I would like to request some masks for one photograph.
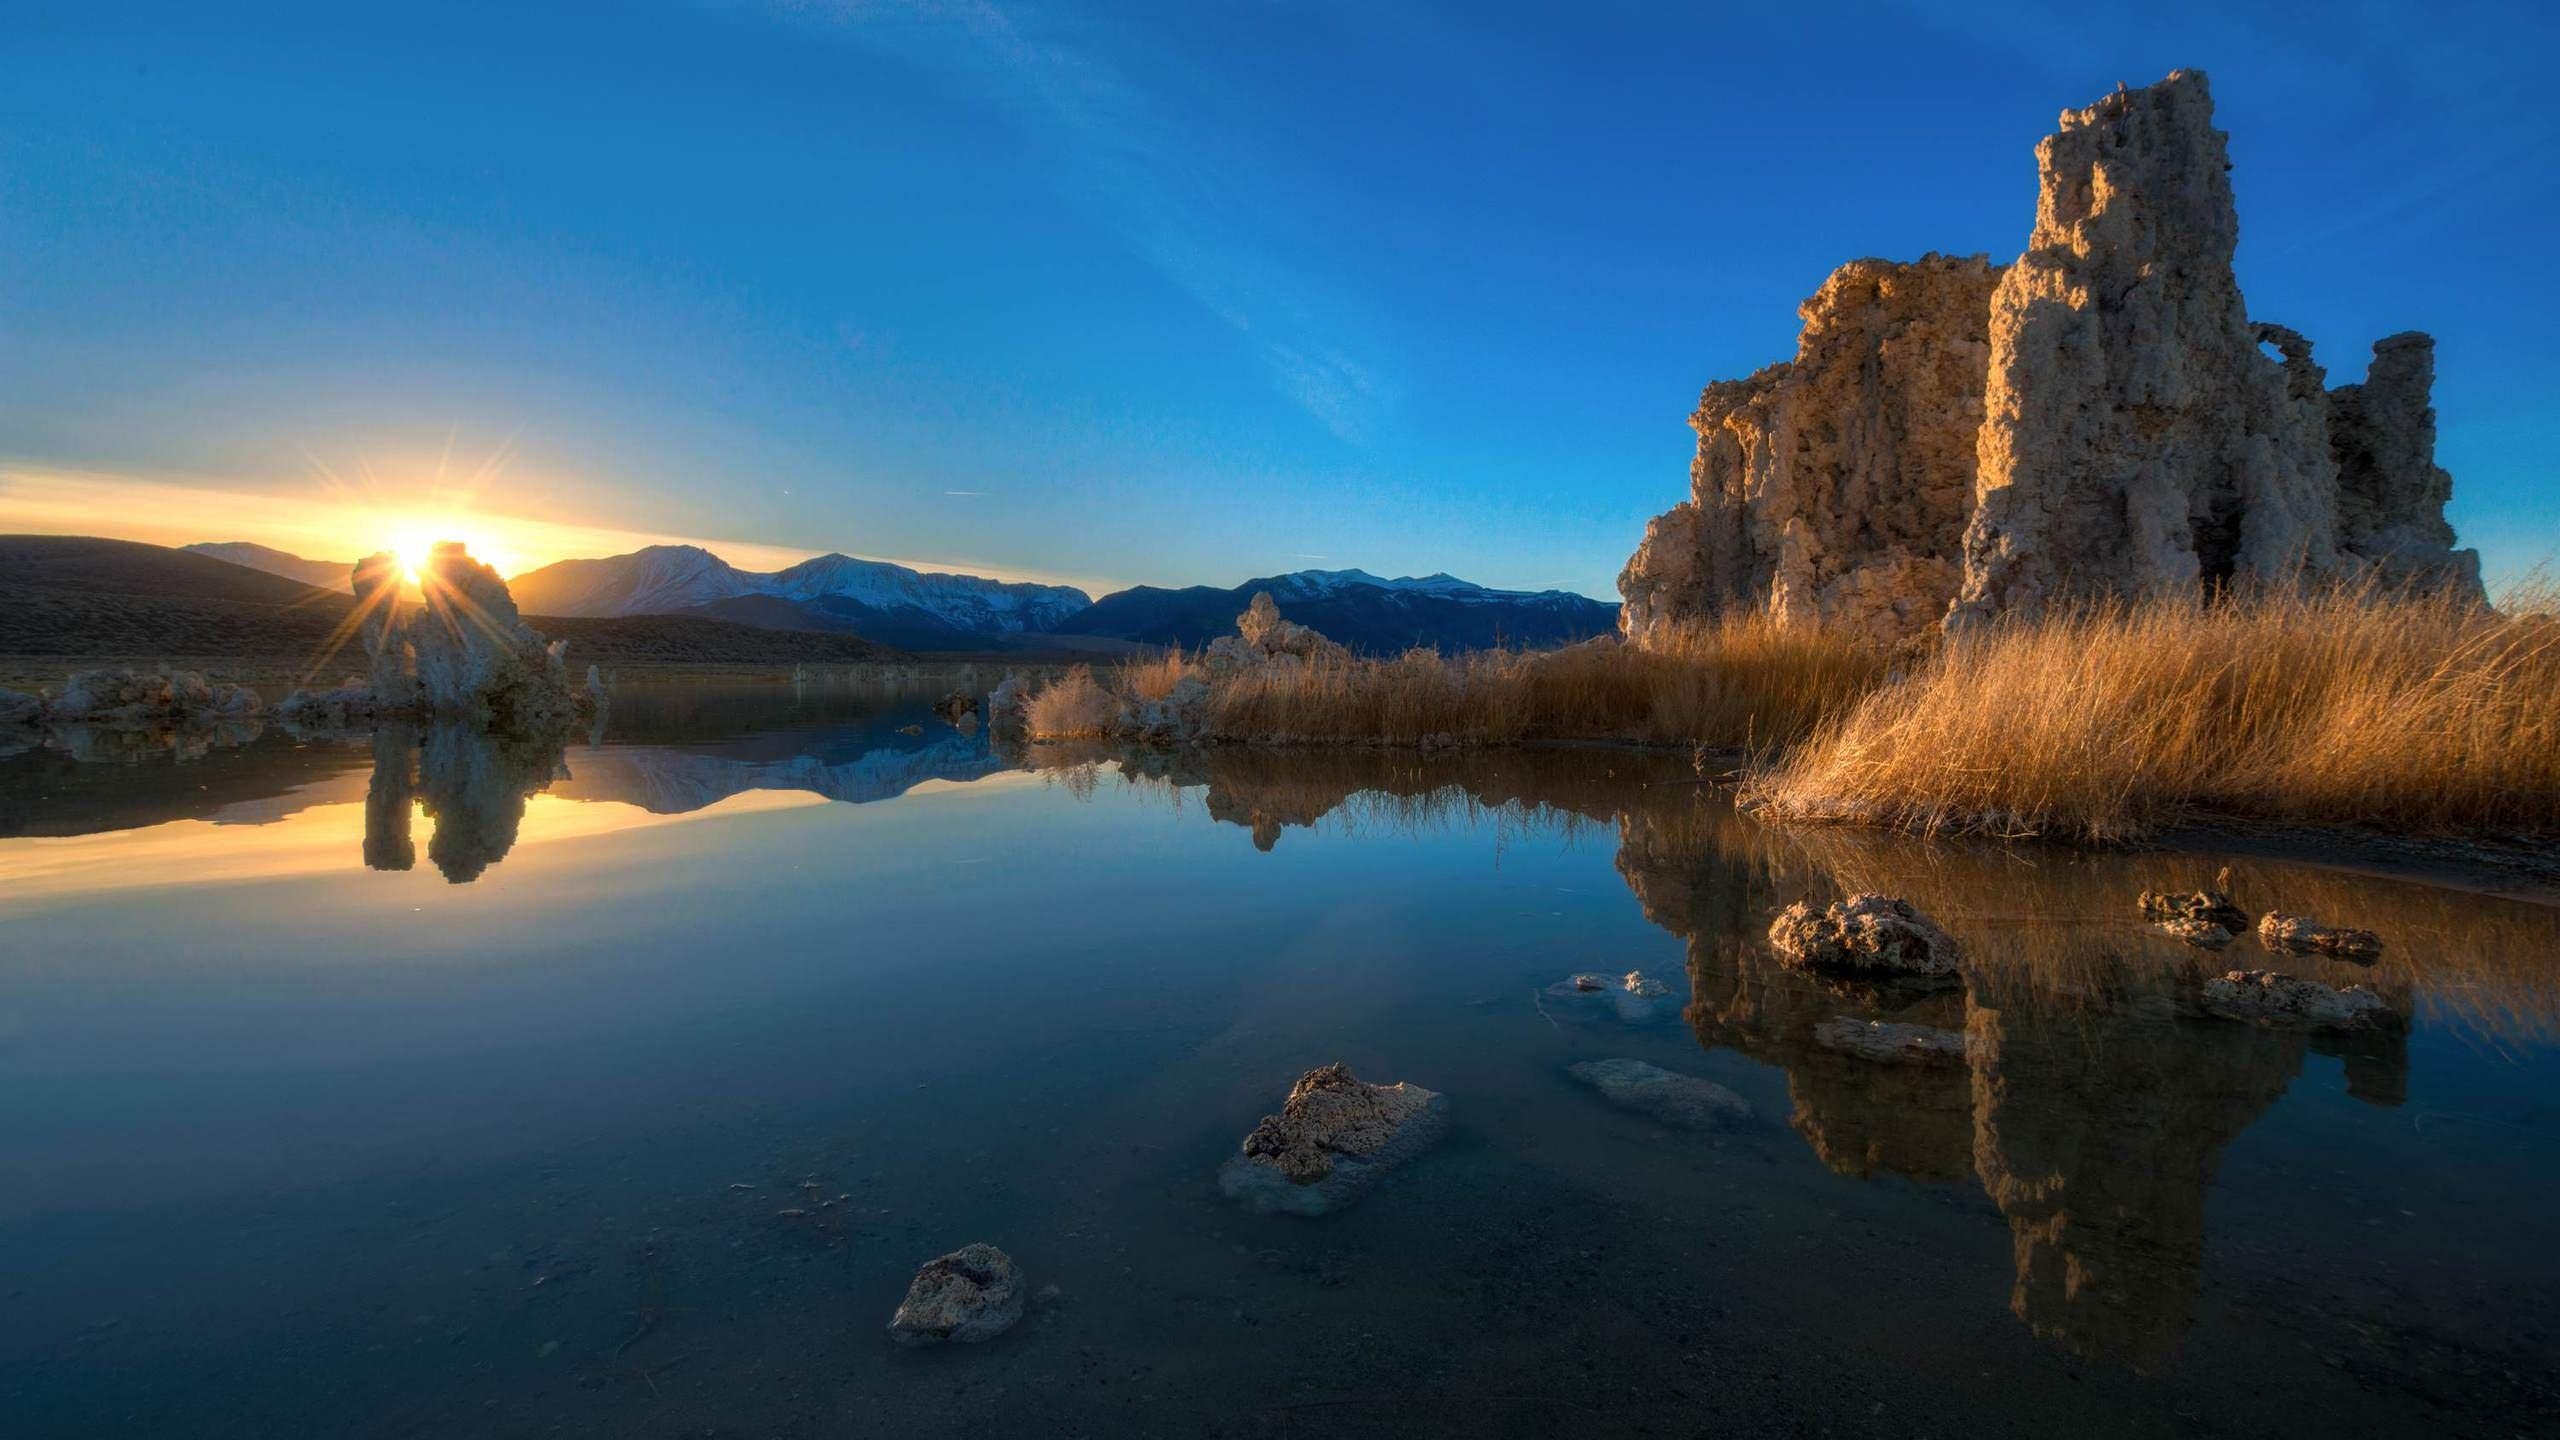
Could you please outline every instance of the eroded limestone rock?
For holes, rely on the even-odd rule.
[[[1871,893],[1856,895],[1817,912],[1805,901],[1794,902],[1771,923],[1768,940],[1782,963],[1790,968],[1898,977],[1943,978],[1957,975],[1962,953],[1956,941],[1904,900]]]
[[[2260,943],[2270,950],[2326,954],[2366,964],[2378,960],[2384,948],[2381,939],[2371,931],[2321,925],[2309,917],[2270,912],[2260,920],[2257,932]]]
[[[40,719],[58,726],[86,725],[117,729],[202,727],[255,719],[263,709],[259,695],[250,687],[211,683],[201,672],[169,669],[146,670],[112,667],[78,672],[69,677],[62,689],[41,701]],[[10,710],[9,692],[0,692],[0,715]]]
[[[1434,1144],[1446,1127],[1447,1098],[1407,1082],[1379,1086],[1362,1082],[1344,1065],[1336,1062],[1304,1073],[1291,1089],[1280,1112],[1263,1118],[1220,1174],[1221,1191],[1255,1209],[1317,1215],[1349,1202],[1395,1167]]]
[[[371,663],[363,686],[344,685],[331,692],[295,692],[279,709],[286,719],[299,722],[362,723],[386,718],[435,719],[513,734],[544,734],[565,729],[581,715],[592,713],[601,696],[595,686],[573,687],[567,668],[566,641],[547,641],[523,622],[502,578],[453,542],[436,545],[421,570],[416,601],[402,594],[400,561],[388,552],[357,562],[353,578],[361,639]]]
[[[1699,437],[1689,500],[1653,521],[1621,578],[1623,634],[1655,644],[1687,623],[1753,610],[1893,641],[2098,596],[2194,592],[2206,584],[2362,580],[2480,593],[2476,553],[2456,550],[2443,514],[2451,479],[2433,463],[2432,341],[2414,333],[2381,342],[2366,382],[2330,389],[2305,336],[2249,317],[2231,264],[2239,228],[2226,148],[2203,73],[2186,71],[2071,112],[2038,148],[2039,204],[2024,254],[2006,268],[1934,255],[1906,264],[1866,259],[1841,267],[1806,304],[1796,358],[1706,389],[1691,422]]]
[[[976,1343],[991,1339],[1007,1330],[1022,1317],[1025,1299],[1020,1271],[1011,1257],[992,1244],[974,1243],[925,1263],[917,1272],[888,1326],[890,1338],[904,1345],[921,1345],[943,1342]]]
[[[2400,1027],[2404,1019],[2381,995],[2361,985],[2341,987],[2267,970],[2234,970],[2203,984],[2200,999],[2205,1011],[2223,1018],[2263,1025],[2347,1029],[2387,1029]]]
[[[1869,259],[1844,264],[1799,308],[1803,323],[1797,356],[1742,380],[1709,385],[1689,423],[1699,436],[1689,503],[1656,520],[1621,579],[1623,633],[1640,644],[1658,640],[1672,627],[1728,609],[1764,608],[1786,622],[1817,622],[1893,642],[1938,624],[1962,579],[1957,557],[1971,504],[1975,447],[1987,362],[1987,301],[1999,272],[1986,258],[1931,255],[1911,264]]]

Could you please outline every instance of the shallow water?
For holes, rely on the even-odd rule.
[[[2560,910],[2266,859],[1945,846],[1753,827],[1675,761],[1626,753],[1006,755],[928,715],[928,693],[830,683],[732,690],[629,687],[595,741],[555,751],[396,731],[371,740],[230,735],[182,754],[88,736],[0,762],[0,1428],[12,1435],[973,1435],[2549,1433],[2560,1421],[2560,1275],[2549,1211],[2560,1177]],[[1450,1096],[1447,1138],[1350,1206],[1317,1219],[1247,1213],[1218,1193],[1217,1169],[1302,1070],[1330,1060]],[[1914,995],[1824,984],[1775,967],[1762,936],[1780,906],[1870,888],[1910,897],[1967,943],[1968,984]],[[2381,931],[2380,966],[2188,950],[2138,922],[2133,895],[2228,866],[2239,900]],[[976,1239],[1008,1249],[1040,1292],[1017,1329],[983,1346],[899,1350],[882,1330],[917,1263]],[[2200,977],[2253,964],[2373,986],[2410,1020],[2405,1035],[2348,1042],[2209,1019],[2193,1003]],[[1729,1086],[1751,1113],[1697,1130],[1614,1107],[1567,1067],[1632,1059]],[[1898,1019],[1963,1037],[1940,1064],[1888,1064],[1826,1048],[1816,1030],[1836,1015]],[[1668,986],[1660,999],[1573,991],[1569,976],[1637,970]]]

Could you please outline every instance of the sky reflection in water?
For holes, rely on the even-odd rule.
[[[1781,1427],[2165,1434],[2204,1414],[2237,1429],[2518,1434],[2555,1418],[2551,1247],[2560,934],[2551,908],[2264,860],[1953,847],[1752,827],[1662,759],[1600,752],[1460,756],[1003,754],[924,713],[930,695],[817,688],[632,692],[597,745],[522,749],[449,734],[214,747],[182,764],[0,756],[0,1129],[11,1153],[0,1201],[0,1398],[40,1433],[855,1433],[937,1427],[1161,1434]],[[1244,1215],[1218,1199],[1213,1170],[1300,1069],[1331,1059],[1451,1094],[1456,1132],[1382,1191],[1319,1222]],[[1968,943],[1971,984],[1912,995],[1820,983],[1775,967],[1760,937],[1786,901],[1868,888],[1911,896]],[[1006,1245],[1049,1296],[1014,1335],[964,1354],[893,1354],[876,1333],[917,1261],[976,1238]],[[2381,966],[2190,952],[2133,917],[2140,888],[2201,882],[2227,862],[2250,909],[2280,905],[2385,934]],[[2193,986],[2226,966],[2267,964],[2374,987],[2414,1022],[2407,1036],[2346,1041],[2204,1019]],[[1611,1109],[1564,1067],[1621,1055],[1730,1085],[1755,1118],[1700,1135]],[[1827,1047],[1819,1027],[1842,1014],[1924,1025],[1964,1039],[1942,1064],[1882,1064]],[[1650,1004],[1547,993],[1572,972],[1637,969],[1671,987]]]

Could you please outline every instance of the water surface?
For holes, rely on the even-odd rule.
[[[1752,826],[1672,759],[1598,750],[1471,755],[1005,753],[927,713],[933,692],[833,680],[792,688],[628,687],[592,744],[524,747],[451,734],[226,735],[183,746],[82,736],[0,757],[0,1404],[12,1435],[920,1435],[2548,1433],[2560,1420],[2550,1196],[2560,1193],[2560,911],[2263,858],[1947,846]],[[1247,1214],[1219,1196],[1215,1170],[1300,1071],[1332,1059],[1451,1096],[1450,1137],[1350,1208],[1317,1219]],[[1762,937],[1778,907],[1869,888],[1909,896],[1967,942],[1970,982],[1920,994],[1822,983],[1777,968]],[[2140,889],[2203,882],[2228,863],[2241,901],[2378,929],[2390,947],[2378,967],[2189,950],[2139,924]],[[917,1263],[975,1239],[1007,1248],[1042,1292],[1017,1330],[985,1346],[898,1351],[881,1330]],[[2214,1021],[2192,1003],[2204,975],[2264,964],[2376,988],[2409,1020],[2406,1034],[2349,1041]],[[1567,1067],[1631,1058],[1730,1087],[1751,1116],[1695,1132],[1612,1107]],[[1963,1037],[1943,1064],[1882,1064],[1822,1043],[1836,1016],[1895,1019]],[[1661,999],[1573,992],[1569,976],[1637,970],[1666,984]]]

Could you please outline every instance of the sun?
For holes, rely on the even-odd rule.
[[[419,585],[435,541],[427,531],[402,531],[392,537],[389,547],[401,567],[404,583],[412,587]]]
[[[407,520],[394,525],[379,548],[389,550],[400,566],[404,586],[415,589],[421,584],[434,549],[441,543],[460,543],[471,557],[506,574],[513,558],[506,548],[496,543],[483,528],[450,521],[427,521]]]

